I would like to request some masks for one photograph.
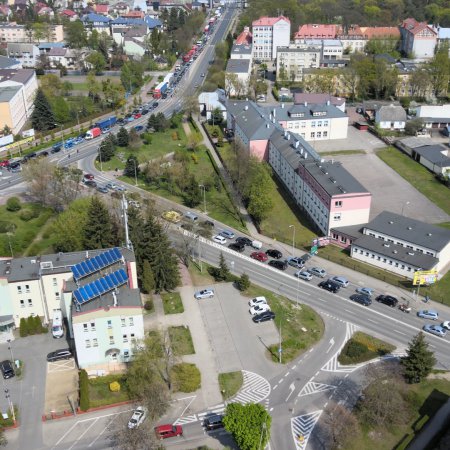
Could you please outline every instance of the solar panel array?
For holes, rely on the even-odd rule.
[[[113,290],[119,286],[127,283],[128,279],[127,275],[124,269],[120,269],[114,272],[96,280],[79,288],[73,292],[75,302],[80,305],[109,292]]]
[[[97,272],[105,267],[112,265],[116,262],[121,260],[122,256],[121,251],[117,248],[113,248],[102,253],[94,257],[88,259],[71,267],[74,279],[76,281],[93,273]]]

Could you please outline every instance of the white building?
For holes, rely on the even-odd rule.
[[[375,115],[375,122],[379,128],[383,129],[396,130],[404,130],[406,123],[407,116],[406,112],[402,106],[398,105],[391,104],[381,106],[376,110]]]
[[[450,104],[446,104],[442,105],[423,105],[416,108],[416,117],[421,118],[424,122],[425,128],[444,128],[450,124]]]
[[[277,47],[285,47],[289,45],[290,39],[290,20],[283,16],[277,17],[263,17],[252,22],[253,48],[253,60],[272,61],[277,58]]]
[[[213,92],[203,92],[198,96],[198,100],[200,112],[200,114],[206,118],[206,120],[210,120],[212,116],[212,112],[217,109],[221,111],[225,122],[227,118],[227,111],[225,106],[226,98],[225,91],[218,89]]]
[[[228,61],[225,73],[225,89],[229,96],[239,96],[247,94],[251,71],[251,59],[230,59]]]
[[[321,45],[309,45],[304,43],[302,44],[291,44],[286,47],[278,47],[276,65],[276,73],[277,79],[282,79],[284,75],[287,81],[303,81],[303,70],[310,68],[319,68],[320,64],[322,48]]]
[[[26,29],[25,25],[19,25],[14,22],[4,22],[0,24],[0,42],[6,43],[11,42],[25,42],[29,43],[34,41],[32,33]],[[46,39],[50,42],[61,42],[64,40],[63,27],[62,25],[50,25],[51,31],[49,35]]]
[[[39,49],[36,45],[27,43],[7,43],[7,53],[10,58],[13,58],[21,62],[23,68],[35,68],[39,60],[40,53]]]
[[[247,59],[251,61],[252,59],[252,45],[245,45],[243,44],[239,45],[235,44],[232,48],[230,55],[230,59]]]

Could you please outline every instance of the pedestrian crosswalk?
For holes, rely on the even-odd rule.
[[[304,450],[306,447],[310,436],[313,430],[315,425],[319,419],[322,412],[322,409],[314,412],[307,414],[295,417],[291,419],[291,429],[294,442],[297,450]]]
[[[338,388],[335,386],[321,383],[317,383],[310,381],[301,389],[301,390],[297,397],[300,397],[305,396],[317,393],[323,392],[328,390],[332,390]]]
[[[213,414],[220,414],[224,413],[227,403],[239,403],[243,404],[252,403],[261,403],[268,410],[269,397],[271,390],[269,382],[263,377],[253,372],[243,371],[243,384],[237,395],[226,403],[222,403],[208,408],[204,411],[199,413],[181,417],[174,422],[175,425],[182,425],[202,421],[206,415]]]

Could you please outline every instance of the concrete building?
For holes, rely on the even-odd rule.
[[[36,45],[32,44],[24,43],[7,43],[7,53],[10,58],[14,58],[21,62],[23,68],[35,68],[39,60],[40,53],[39,49]]]
[[[29,42],[27,43],[33,42],[33,37],[30,33],[25,27],[25,25],[19,25],[14,22],[4,22],[0,24],[0,42]],[[50,42],[61,42],[64,40],[63,27],[62,25],[51,25],[51,33],[48,37]]]
[[[235,41],[236,46],[237,45],[252,45],[252,34],[250,31],[250,27],[246,26],[243,31],[239,34]]]
[[[346,99],[341,97],[336,97],[328,94],[314,93],[294,93],[294,104],[305,104],[305,102],[310,105],[321,104],[325,104],[329,103],[345,113],[346,105]]]
[[[304,69],[313,68],[319,68],[320,66],[322,47],[321,45],[310,45],[303,43],[299,44],[291,44],[285,47],[278,47],[276,65],[276,73],[277,79],[285,79],[291,81],[302,81]]]
[[[0,69],[18,69],[22,68],[22,66],[21,61],[15,59],[0,55]]]
[[[226,100],[226,96],[225,91],[221,89],[217,89],[216,91],[212,92],[202,92],[198,97],[198,99],[200,114],[208,120],[210,120],[212,116],[213,110],[219,109],[222,113],[224,121],[228,120],[227,119],[227,111],[225,106]]]
[[[247,59],[251,61],[252,59],[252,45],[250,45],[242,44],[240,45],[234,44],[231,50],[230,59]]]
[[[383,211],[374,219],[362,227],[362,236],[356,239],[351,246],[351,257],[408,278],[413,279],[415,270],[435,270],[439,272],[445,272],[446,268],[450,262],[450,230],[432,225],[394,213]]]
[[[0,129],[6,125],[12,130],[13,134],[18,134],[32,113],[34,98],[38,85],[37,78],[34,70],[28,69],[9,70],[5,69],[0,71]]]
[[[424,122],[426,128],[431,128],[442,129],[446,127],[450,124],[450,104],[446,104],[442,105],[422,105],[416,108],[416,117],[421,118]]]
[[[402,106],[398,105],[391,104],[389,105],[383,105],[378,108],[375,113],[375,122],[379,128],[383,129],[396,130],[404,130],[407,118],[406,112]]]
[[[85,28],[90,31],[95,30],[99,33],[105,32],[109,35],[111,34],[110,29],[110,25],[111,19],[99,14],[90,13],[83,16],[81,20]]]
[[[225,89],[229,97],[245,95],[248,90],[248,85],[251,73],[251,59],[229,59],[226,67],[225,74]]]
[[[277,48],[288,46],[290,41],[290,20],[282,15],[278,17],[262,17],[259,19],[252,22],[253,56],[254,60],[269,61],[274,61],[277,56]]]
[[[333,24],[305,24],[300,26],[298,30],[294,36],[294,42],[299,43],[306,39],[332,39],[336,38],[337,26]]]
[[[413,55],[414,58],[421,59],[431,59],[434,55],[435,48],[437,44],[438,34],[436,30],[425,22],[417,22],[414,18],[405,19],[400,26],[400,31],[402,39],[401,44],[401,50],[407,55]]]

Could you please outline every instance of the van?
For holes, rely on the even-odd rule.
[[[224,427],[223,420],[223,416],[214,414],[214,415],[207,416],[204,421],[204,426],[208,431],[222,428]]]
[[[185,218],[189,219],[194,222],[196,222],[198,220],[198,216],[193,213],[188,211],[184,215]]]
[[[14,377],[15,375],[14,369],[11,363],[11,361],[7,360],[6,360],[0,363],[0,369],[2,373],[4,379],[8,379]]]
[[[62,338],[64,335],[64,333],[62,311],[58,309],[54,311],[54,313],[52,323],[52,334],[54,338]]]
[[[253,240],[251,246],[256,249],[261,249],[263,244],[262,243],[262,242],[255,240]]]

